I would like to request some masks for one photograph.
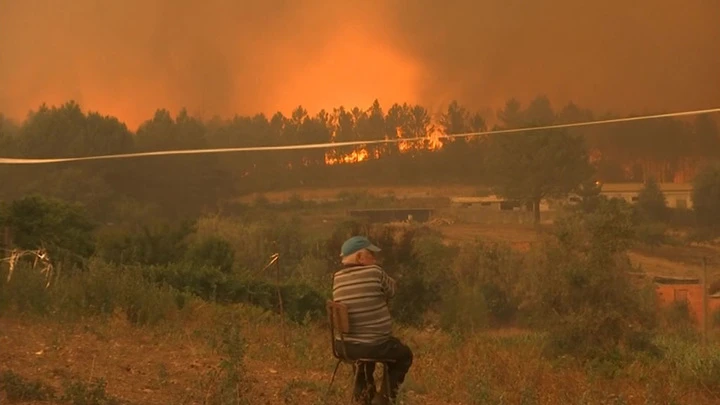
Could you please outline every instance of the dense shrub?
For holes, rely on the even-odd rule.
[[[690,339],[698,337],[698,331],[696,328],[696,323],[691,312],[691,309],[687,301],[675,301],[661,310],[661,312],[664,331],[669,334],[676,335],[683,338]]]
[[[523,263],[520,256],[508,246],[503,244],[479,241],[464,246],[454,260],[454,274],[457,281],[456,285],[474,292],[484,303],[486,314],[487,326],[498,326],[507,325],[514,321],[522,294],[520,281]]]
[[[12,239],[12,244],[20,249],[35,250],[45,247],[48,251],[49,256],[55,265],[83,266],[87,260],[95,251],[95,243],[93,233],[96,226],[85,213],[82,206],[65,202],[60,200],[32,195],[11,202],[2,210],[0,226],[8,226]]]
[[[668,241],[668,238],[666,234],[668,226],[661,222],[652,222],[650,223],[641,223],[636,225],[635,229],[637,240],[649,246],[654,247],[659,246]]]
[[[716,162],[706,166],[698,172],[693,181],[693,190],[692,194],[693,208],[696,214],[697,223],[700,228],[706,228],[708,236],[716,236],[718,228],[720,224],[720,162]]]
[[[390,276],[396,279],[398,286],[396,294],[392,301],[393,316],[398,322],[408,324],[419,324],[423,322],[423,317],[430,308],[437,309],[450,285],[452,278],[451,271],[454,248],[445,246],[439,233],[423,226],[371,225],[358,221],[349,221],[340,224],[326,243],[329,265],[334,269],[340,269],[339,252],[344,241],[354,235],[365,235],[383,250],[379,255],[379,263]]]
[[[203,299],[213,301],[218,300],[223,301],[227,293],[228,276],[219,269],[211,266],[199,266],[186,262],[180,262],[163,265],[149,266],[140,267],[145,277],[149,280],[160,285],[167,284],[180,291],[195,295]]]
[[[105,261],[114,264],[162,265],[179,262],[184,258],[189,244],[189,238],[197,229],[191,221],[184,221],[177,224],[173,223],[165,223],[140,226],[137,230],[121,228],[107,232],[101,240],[100,249],[100,255]]]
[[[443,329],[447,331],[459,334],[470,333],[480,330],[487,329],[490,323],[490,313],[483,292],[479,286],[472,284],[468,285],[461,283],[456,283],[449,290],[450,293],[444,295],[440,309],[439,326]]]
[[[191,263],[197,266],[203,266],[205,265],[217,268],[224,273],[229,273],[232,271],[234,262],[234,251],[230,243],[223,239],[216,237],[210,237],[199,241],[191,245],[186,255],[186,260]]]
[[[227,293],[227,299],[232,302],[250,304],[276,312],[280,312],[280,297],[282,301],[284,315],[294,322],[302,322],[306,320],[317,320],[325,317],[325,302],[329,297],[306,284],[296,283],[287,283],[278,285],[260,280],[242,280],[236,279],[231,281]]]
[[[588,214],[574,213],[559,219],[555,235],[545,241],[535,253],[532,266],[533,278],[529,280],[529,304],[535,311],[537,324],[549,332],[548,351],[552,355],[569,354],[585,360],[617,358],[636,350],[651,347],[650,341],[656,324],[654,309],[654,292],[652,288],[642,288],[629,272],[633,270],[625,253],[634,236],[631,218],[632,213],[627,204],[616,200],[602,202],[595,212]]]
[[[268,214],[268,215],[256,215],[251,218],[223,218],[216,216],[203,217],[197,221],[198,229],[194,237],[199,241],[216,238],[224,240],[232,247],[235,267],[240,272],[256,273],[265,267],[273,254],[279,253],[283,274],[287,275],[309,254],[313,245],[313,236],[304,230],[304,226],[299,217],[286,218]]]
[[[283,311],[291,320],[299,322],[306,318],[315,319],[324,316],[326,295],[303,283],[283,283],[279,285],[271,282],[258,279],[250,279],[228,274],[216,267],[208,266],[198,267],[186,262],[160,266],[144,267],[145,277],[159,285],[168,285],[180,291],[197,296],[202,299],[222,303],[247,303],[277,312],[280,312],[278,289],[283,303]]]
[[[75,319],[87,316],[109,316],[118,312],[124,314],[129,321],[136,324],[153,324],[174,316],[188,297],[175,289],[149,282],[144,279],[141,272],[130,269],[121,272],[115,267],[92,261],[88,267],[88,271],[65,275],[57,280],[50,288],[46,288],[43,275],[28,266],[18,267],[11,281],[0,283],[0,312],[12,310],[52,316],[56,318]],[[7,271],[3,268],[0,275]]]
[[[645,183],[643,188],[640,192],[635,207],[638,213],[644,221],[653,222],[664,222],[668,220],[669,213],[665,196],[656,180],[652,178]]]
[[[427,310],[438,310],[451,291],[453,282],[452,271],[452,263],[457,251],[455,247],[443,245],[441,236],[426,229],[419,228],[411,233],[407,233],[400,239],[401,243],[410,243],[410,260],[396,268],[390,270],[390,274],[398,279],[398,290],[392,304],[393,313],[398,321],[416,325],[422,322]]]
[[[121,228],[103,237],[98,256],[110,265],[99,263],[83,278],[65,279],[66,292],[55,296],[36,283],[13,284],[14,293],[0,296],[0,308],[17,307],[46,313],[60,306],[75,312],[106,314],[120,307],[134,323],[155,322],[161,307],[171,312],[192,296],[219,303],[247,303],[278,313],[282,299],[284,313],[295,322],[324,317],[324,301],[330,296],[331,274],[339,268],[340,245],[351,235],[366,235],[381,248],[380,265],[398,281],[398,291],[390,306],[399,324],[417,325],[436,320],[445,330],[466,331],[517,324],[538,327],[550,332],[552,352],[595,358],[616,349],[646,344],[655,322],[649,310],[651,293],[638,288],[628,273],[631,268],[625,252],[640,234],[633,208],[624,201],[593,197],[593,204],[558,217],[553,233],[529,255],[519,254],[506,245],[481,241],[455,246],[446,244],[440,233],[421,225],[382,225],[353,220],[340,223],[328,234],[312,234],[298,217],[238,218],[205,217],[193,222],[147,226],[134,233]],[[276,267],[260,273],[273,253],[280,253],[280,279],[276,279]],[[66,232],[78,232],[71,227]]]

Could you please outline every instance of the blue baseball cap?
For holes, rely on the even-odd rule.
[[[379,252],[382,250],[369,241],[369,239],[363,236],[354,236],[349,239],[342,245],[341,252],[341,257],[345,257],[353,254],[363,249],[366,249],[373,252]]]

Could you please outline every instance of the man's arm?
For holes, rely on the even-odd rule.
[[[385,272],[384,270],[380,269],[380,281],[384,292],[388,299],[394,297],[396,290],[396,281]]]

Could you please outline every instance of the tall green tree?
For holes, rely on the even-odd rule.
[[[453,176],[456,181],[464,179],[470,172],[478,173],[481,169],[482,153],[481,143],[486,137],[475,137],[449,138],[442,138],[443,149],[438,153],[442,156],[441,162]],[[445,112],[438,119],[439,127],[443,134],[450,135],[462,134],[485,131],[486,127],[485,121],[480,114],[473,114],[456,101],[452,101]]]
[[[84,112],[79,104],[71,101],[58,107],[42,105],[37,111],[31,112],[11,140],[12,144],[9,152],[17,156],[34,158],[51,157],[104,155],[132,152],[134,146],[134,141],[131,133],[124,124],[114,117],[104,116],[97,112]],[[107,215],[113,203],[112,186],[109,179],[115,177],[119,168],[128,163],[116,161],[98,161],[56,165],[51,171],[46,167],[10,167],[2,169],[10,174],[6,184],[10,190],[5,197],[18,198],[23,195],[36,193],[43,196],[75,201],[81,203],[96,216]]]
[[[666,197],[660,188],[658,182],[651,176],[645,184],[643,188],[640,192],[635,206],[642,217],[647,220],[657,222],[662,222],[667,220],[668,211]]]
[[[720,225],[720,163],[716,162],[705,167],[698,173],[693,182],[693,191],[692,195],[693,205],[699,227],[707,229],[717,229]]]
[[[538,131],[498,134],[491,138],[491,148],[487,160],[487,167],[493,191],[500,196],[532,204],[535,222],[540,223],[540,204],[542,199],[550,197],[565,197],[593,174],[593,169],[588,160],[588,156],[584,140],[578,136],[572,136],[563,130],[536,130]],[[516,100],[510,100],[498,115],[505,128],[518,128],[551,125],[556,121],[556,116],[547,97],[541,96],[533,100],[524,110]]]
[[[375,100],[369,109],[362,116],[357,122],[357,129],[360,139],[369,141],[385,139],[385,115],[381,106],[378,100]],[[367,146],[368,155],[372,158],[378,157],[382,149],[382,144],[373,144]]]
[[[213,209],[219,201],[235,193],[232,177],[219,163],[217,155],[173,155],[169,156],[143,157],[124,161],[124,172],[119,172],[113,180],[116,189],[122,193],[142,202],[158,204],[165,216],[177,218],[196,215],[204,209]],[[137,150],[143,152],[163,150],[184,150],[204,148],[208,146],[207,132],[205,124],[197,118],[189,116],[185,110],[181,110],[174,119],[167,110],[158,110],[153,118],[143,123],[137,131],[136,140]]]
[[[22,156],[39,158],[50,157],[85,156],[103,154],[125,153],[133,149],[133,137],[125,125],[113,117],[103,116],[98,113],[92,112],[86,115],[77,103],[70,101],[59,107],[42,105],[37,111],[32,112],[20,128],[18,140],[19,151]]]

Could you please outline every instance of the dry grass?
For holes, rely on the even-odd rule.
[[[458,195],[476,195],[479,188],[460,185],[446,185],[444,186],[386,186],[356,187],[318,188],[299,188],[262,193],[262,195],[271,202],[281,202],[286,201],[292,196],[298,196],[305,200],[332,200],[337,198],[338,194],[343,192],[350,193],[363,193],[367,192],[376,196],[383,196],[394,195],[400,198],[406,197],[413,198],[427,198],[448,197]],[[237,198],[236,201],[248,203],[254,201],[258,194],[254,193]]]
[[[647,273],[653,275],[676,276],[701,277],[703,272],[702,259],[707,258],[708,277],[712,280],[720,279],[720,248],[708,245],[664,245],[657,247],[649,247],[638,245],[628,253],[633,264],[640,266]],[[494,224],[460,223],[449,225],[434,226],[443,233],[448,241],[458,243],[469,242],[478,239],[507,243],[518,250],[525,251],[534,243],[538,242],[539,234],[535,227],[527,225],[513,224],[498,225]]]
[[[178,317],[159,326],[134,327],[119,315],[107,320],[91,319],[70,323],[48,318],[31,318],[15,314],[0,316],[0,372],[9,369],[25,377],[38,379],[58,389],[65,379],[89,381],[93,378],[105,378],[109,394],[135,404],[204,404],[220,382],[217,373],[222,367],[223,355],[214,349],[222,338],[220,327],[229,317],[240,329],[246,343],[244,366],[247,376],[243,381],[250,404],[287,404],[312,405],[320,403],[330,378],[334,364],[329,348],[328,333],[323,324],[287,325],[287,345],[282,344],[281,324],[276,316],[243,305],[225,308],[192,300]],[[396,333],[413,348],[416,357],[403,393],[405,404],[674,404],[703,404],[720,403],[718,387],[703,387],[693,380],[694,368],[679,372],[670,361],[636,362],[612,379],[567,361],[549,361],[541,356],[542,337],[536,333],[520,330],[501,330],[460,337],[432,330],[400,329]],[[539,238],[532,226],[467,224],[438,225],[449,241],[464,242],[478,238],[507,242],[521,250]],[[647,272],[672,275],[697,271],[696,257],[711,253],[707,249],[687,246],[636,250],[631,253],[632,261],[643,264]],[[237,242],[236,228],[241,224],[208,218],[202,223],[201,230]],[[341,367],[330,403],[348,403],[350,383],[349,367]],[[0,403],[7,402],[0,391]],[[691,378],[680,378],[684,372]]]
[[[478,239],[504,243],[508,243],[513,246],[521,250],[526,250],[530,245],[538,240],[538,233],[533,227],[525,225],[495,225],[483,224],[461,223],[455,223],[451,225],[442,225],[434,227],[442,232],[446,240],[450,242],[457,243],[473,242]]]
[[[247,397],[250,404],[319,404],[327,387],[334,363],[329,350],[327,332],[323,325],[287,326],[288,346],[282,345],[280,323],[275,316],[244,306],[225,309],[207,304],[193,303],[181,320],[155,327],[134,327],[118,316],[108,321],[92,320],[69,324],[56,321],[13,317],[0,318],[0,365],[23,376],[35,378],[57,388],[63,379],[72,378],[87,381],[94,377],[106,379],[108,394],[135,404],[204,404],[208,394],[218,382],[214,373],[220,367],[221,355],[212,348],[221,337],[218,326],[222,319],[232,319],[240,328],[246,343],[245,358]],[[540,355],[541,335],[519,330],[480,333],[464,338],[456,338],[441,332],[403,329],[396,333],[414,349],[415,361],[405,385],[403,396],[406,404],[546,404],[572,403],[595,404],[638,404],[657,403],[710,404],[718,400],[713,394],[692,384],[681,383],[665,365],[634,364],[621,377],[605,378],[568,363],[547,361]],[[350,384],[349,366],[341,367],[330,403],[347,403]]]

